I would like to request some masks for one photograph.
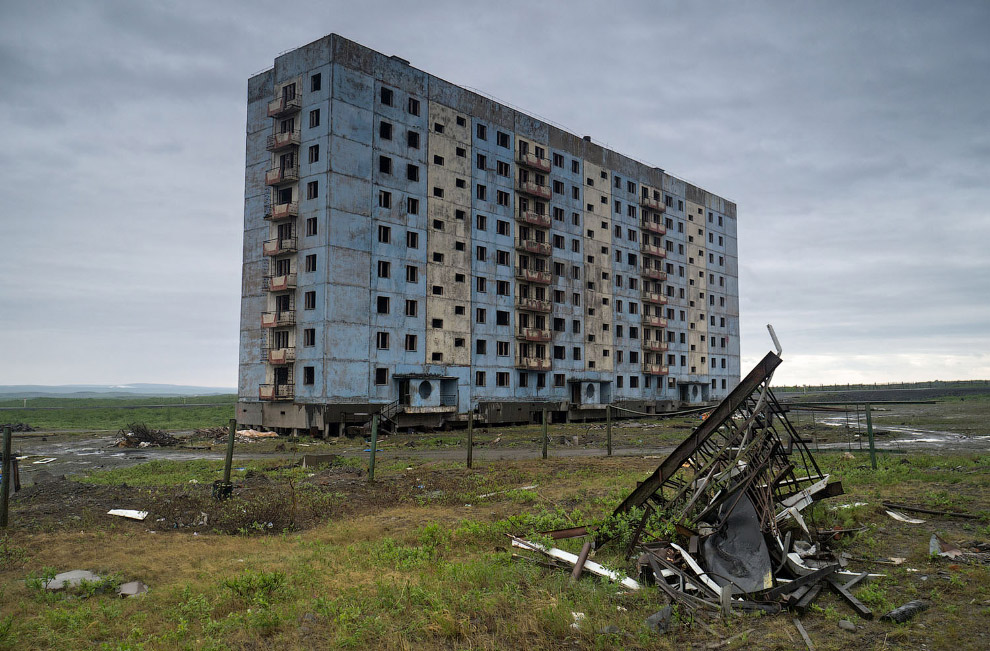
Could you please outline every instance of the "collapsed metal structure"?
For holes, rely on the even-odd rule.
[[[871,575],[844,571],[845,560],[823,550],[821,535],[809,528],[800,512],[814,501],[843,493],[841,485],[822,472],[804,441],[796,432],[769,386],[774,371],[783,360],[770,351],[711,413],[663,462],[620,503],[611,520],[637,521],[625,551],[637,561],[640,577],[690,609],[756,609],[774,612],[789,606],[804,611],[825,584],[833,588],[864,618],[873,614],[849,592],[851,587]],[[581,572],[593,542],[587,542],[580,557],[519,539],[512,539],[515,546],[535,550],[575,566],[575,576]],[[546,533],[556,539],[593,535],[596,549],[614,538],[614,527],[580,527]],[[674,526],[676,536],[659,537],[648,526],[659,522]],[[634,579],[618,577],[629,588],[629,581],[641,587]]]

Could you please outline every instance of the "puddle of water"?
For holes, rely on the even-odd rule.
[[[884,432],[877,440],[878,445],[894,444],[904,447],[942,448],[946,447],[963,448],[986,448],[981,442],[990,439],[990,436],[982,436],[970,437],[956,432],[918,428],[883,423],[875,425],[875,429]],[[818,422],[831,427],[848,427],[853,429],[857,438],[865,438],[865,416],[858,419],[854,416],[838,415],[821,418]],[[822,444],[821,448],[837,448],[848,447],[845,443]],[[896,434],[897,438],[889,438],[886,434]]]

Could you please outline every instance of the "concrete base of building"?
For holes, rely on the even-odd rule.
[[[320,405],[285,402],[272,402],[242,401],[237,404],[237,421],[239,427],[277,431],[281,434],[326,437],[367,435],[370,431],[371,417],[386,405],[375,403],[337,403]],[[550,423],[602,421],[606,419],[606,404],[577,404],[564,401],[492,401],[479,403],[475,416],[478,425],[512,425],[542,423],[544,410]],[[470,414],[457,412],[455,408],[432,408],[400,407],[391,422],[385,425],[386,431],[404,432],[410,430],[425,430],[466,426]],[[647,418],[684,408],[685,404],[678,401],[666,400],[662,401],[620,401],[613,404],[612,419],[617,420]]]

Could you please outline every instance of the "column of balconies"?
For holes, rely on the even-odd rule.
[[[550,239],[551,218],[548,213],[518,208],[516,219],[519,225],[515,246],[518,254],[526,258],[528,265],[518,264],[516,269],[517,291],[515,305],[517,311],[526,315],[528,323],[546,322],[552,309],[552,303],[546,298],[537,298],[541,294],[547,297],[552,279],[550,270],[552,250]],[[523,170],[517,178],[516,187],[517,192],[528,197],[527,206],[536,206],[537,202],[550,201],[552,194],[550,186],[545,184],[551,165],[550,159],[534,152],[518,151],[515,162]],[[519,326],[516,336],[523,346],[517,346],[515,367],[526,370],[547,371],[551,369],[551,360],[544,344],[551,340],[550,330],[545,328]],[[539,344],[543,350],[543,355],[534,355],[535,344]],[[523,355],[521,347],[530,351],[530,355]],[[525,342],[533,342],[527,347]]]
[[[300,131],[298,127],[285,129],[283,120],[301,111],[301,96],[284,90],[282,94],[268,103],[268,116],[273,119],[273,132],[266,138],[266,148],[272,155],[273,164],[265,174],[265,184],[269,187],[264,206],[264,219],[271,223],[272,237],[262,242],[262,253],[269,261],[269,272],[262,278],[262,288],[268,297],[269,310],[261,314],[261,325],[266,331],[265,341],[262,345],[261,358],[267,367],[266,371],[269,381],[259,385],[259,399],[263,401],[288,401],[294,398],[293,364],[295,360],[295,348],[289,345],[290,336],[276,336],[277,329],[292,329],[296,324],[295,302],[296,276],[293,272],[297,247],[296,232],[299,205],[296,199],[298,195]]]

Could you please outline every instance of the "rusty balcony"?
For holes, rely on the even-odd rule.
[[[551,305],[550,301],[527,297],[516,297],[516,308],[522,310],[545,313],[549,313],[551,310]]]
[[[296,251],[297,241],[295,237],[278,238],[267,240],[263,242],[263,255],[268,256],[274,256],[286,253],[291,253]]]
[[[279,401],[292,400],[294,397],[294,384],[289,383],[285,384],[259,384],[259,399],[265,401]]]
[[[271,292],[285,291],[295,289],[297,280],[295,272],[281,275],[269,275],[264,277],[263,282],[263,290]]]
[[[517,219],[525,223],[542,228],[550,228],[551,224],[551,219],[549,215],[544,215],[531,211],[519,211]]]
[[[294,165],[292,166],[281,166],[273,168],[267,171],[265,177],[265,182],[268,186],[298,181],[299,177],[299,167]]]
[[[668,351],[668,343],[659,341],[654,339],[645,339],[643,342],[643,350],[653,352],[662,353]]]
[[[666,234],[666,226],[661,222],[644,217],[641,221],[641,227],[645,230],[661,235]]]
[[[653,315],[646,315],[644,314],[642,318],[642,325],[647,326],[661,328],[667,328],[667,320],[661,317]]]
[[[517,155],[517,163],[530,168],[545,172],[550,172],[551,168],[551,162],[549,158],[538,157],[538,156],[532,153],[521,153]]]
[[[667,272],[651,267],[645,267],[645,266],[641,268],[641,274],[643,277],[661,281],[666,280],[667,276]]]
[[[552,249],[549,242],[542,242],[535,240],[529,239],[527,240],[518,240],[516,243],[516,249],[536,255],[547,256],[551,255]]]
[[[665,204],[659,199],[654,198],[650,196],[640,196],[640,204],[645,208],[659,212],[665,212]]]
[[[517,367],[529,370],[544,371],[549,371],[551,368],[551,360],[547,358],[527,357],[519,357],[516,365]]]
[[[517,191],[544,199],[545,200],[550,200],[552,196],[552,192],[550,187],[546,185],[540,185],[533,181],[527,181],[517,180],[516,185]]]
[[[266,354],[265,356],[268,363],[275,365],[284,365],[295,361],[295,347],[284,347],[282,348],[272,348],[266,349]]]
[[[641,295],[642,300],[645,302],[662,305],[668,302],[667,298],[663,295],[655,292],[643,291]]]
[[[261,319],[262,327],[268,328],[284,326],[291,326],[295,324],[295,310],[283,310],[274,312],[264,312]]]
[[[668,367],[664,366],[660,364],[650,364],[644,363],[642,367],[644,374],[650,375],[661,376],[668,374]]]
[[[272,204],[266,205],[265,219],[270,220],[278,220],[298,217],[298,202],[288,202],[290,203]]]
[[[268,103],[267,112],[269,118],[278,118],[301,110],[301,95],[296,95],[292,97],[287,97],[283,95],[273,100]]]
[[[526,282],[549,285],[552,281],[552,274],[548,271],[539,271],[517,267],[516,272],[516,278]]]
[[[301,132],[298,130],[287,131],[273,134],[268,136],[266,149],[271,152],[276,152],[291,146],[298,146],[301,141]]]
[[[652,244],[642,243],[641,246],[641,252],[644,254],[649,255],[660,258],[666,258],[666,251],[662,247],[656,246]]]
[[[535,342],[547,342],[551,340],[551,334],[550,330],[537,328],[519,328],[516,335],[518,339]]]

